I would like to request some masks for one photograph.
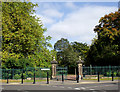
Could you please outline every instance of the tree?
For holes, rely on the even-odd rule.
[[[61,38],[61,39],[57,41],[54,45],[54,50],[57,51],[57,59],[60,63],[61,61],[62,63],[60,64],[65,65],[65,64],[64,61],[65,63],[66,61],[65,62],[66,53],[63,52],[67,49],[68,49],[68,48],[70,45],[68,40],[63,38]],[[64,64],[62,64],[63,62],[64,63]]]
[[[85,55],[89,47],[88,48],[87,44],[84,44],[76,42],[68,43],[70,42],[66,39],[62,38],[56,42],[54,46],[54,48],[57,52],[57,60],[59,61],[59,65],[62,66],[68,66],[69,71],[67,72],[70,73],[74,73],[74,70],[77,66],[76,60],[77,62],[79,60],[79,56],[83,56],[81,57],[85,60],[84,58],[87,57]]]
[[[96,26],[95,27],[94,31],[97,32],[98,37],[97,40],[95,40],[94,44],[91,46],[89,52],[88,50],[87,60],[91,62],[88,62],[94,65],[119,65],[120,53],[120,14],[120,10],[116,11],[118,12],[107,14],[109,15],[106,15],[100,19],[99,24]]]
[[[56,42],[54,46],[54,49],[59,52],[62,51],[63,51],[69,47],[69,45],[70,45],[68,40],[63,38],[62,38]]]
[[[47,58],[49,53],[50,55],[50,51],[46,48],[49,46],[52,46],[47,42],[49,41],[51,37],[47,37],[45,38],[43,34],[46,30],[46,28],[43,28],[43,25],[40,19],[35,16],[33,16],[34,11],[35,13],[34,7],[35,7],[39,6],[30,2],[3,2],[2,5],[2,42],[2,64],[3,68],[22,68],[20,67],[15,66],[13,67],[7,66],[7,63],[11,60],[11,65],[15,65],[21,62],[20,58],[25,59],[25,61],[31,63],[30,65],[33,65],[30,67],[35,67],[44,62],[44,63],[49,61],[45,60],[46,56]],[[24,63],[26,66],[28,65]],[[48,54],[45,56],[43,55]],[[26,60],[27,58],[28,60],[28,61]],[[41,65],[44,66],[46,66],[45,65]],[[9,59],[10,58],[11,58],[13,59]],[[48,63],[45,64],[47,65]],[[14,59],[14,63],[13,61]],[[39,55],[41,56],[38,56]]]
[[[78,53],[78,57],[81,56],[82,58],[82,60],[86,61],[85,58],[86,60],[86,56],[88,49],[89,51],[89,46],[85,43],[73,42],[71,44],[74,50],[74,52]]]

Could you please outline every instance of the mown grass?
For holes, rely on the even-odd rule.
[[[100,78],[100,80],[111,80],[113,79],[108,77],[106,78]],[[85,80],[99,80],[97,79],[85,78],[82,79]],[[114,80],[116,80],[120,79],[119,77],[114,77]]]
[[[10,82],[21,82],[22,80],[18,79],[20,80],[10,80],[12,79],[8,80]],[[33,82],[34,80],[23,80],[24,83],[25,82]],[[35,80],[37,82],[45,81],[47,80],[42,79],[44,80]],[[6,80],[0,80],[0,82],[3,82],[4,83],[8,81]]]

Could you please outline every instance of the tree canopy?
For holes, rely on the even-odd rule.
[[[84,43],[75,42],[71,42],[71,43],[66,39],[62,38],[56,42],[54,46],[54,48],[57,52],[57,61],[58,61],[60,66],[68,66],[68,70],[69,69],[71,70],[67,72],[72,73],[73,73],[75,68],[77,67],[77,65],[76,61],[80,60],[79,59],[79,56],[82,56],[82,59],[85,60],[86,54],[86,53],[89,48],[86,43],[82,44]]]
[[[95,27],[94,31],[98,33],[97,34],[98,38],[95,40],[94,44],[92,44],[89,51],[88,52],[87,61],[88,59],[89,64],[91,63],[93,65],[119,65],[120,53],[120,12],[119,10],[113,13],[109,13],[111,14],[106,15],[99,20],[99,24],[96,26]]]
[[[27,66],[32,67],[39,66],[44,67],[49,65],[51,59],[52,59],[51,55],[55,52],[54,51],[50,51],[46,48],[49,46],[51,47],[51,45],[48,41],[52,38],[49,36],[50,37],[46,37],[42,34],[46,31],[46,28],[43,28],[43,25],[40,19],[33,15],[35,11],[34,8],[35,7],[39,6],[30,2],[3,2],[2,5],[2,43],[2,67],[5,68],[25,68],[21,66]],[[24,59],[23,65],[20,66],[22,67],[16,66],[19,65],[21,63],[21,59]],[[7,64],[12,64],[10,65]]]

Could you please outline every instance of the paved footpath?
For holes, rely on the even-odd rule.
[[[45,81],[41,82],[36,82],[36,84],[32,84],[32,82],[22,84],[20,83],[13,83],[5,84],[7,83],[2,83],[2,89],[5,90],[19,90],[17,91],[24,90],[118,90],[120,87],[120,83],[119,85],[118,81],[112,81],[114,82],[110,81],[99,81],[101,82],[94,81],[90,81],[80,80],[80,82],[78,83],[75,81],[69,81],[65,80],[63,84],[62,81],[58,81],[50,80],[50,84],[46,84],[46,83]]]

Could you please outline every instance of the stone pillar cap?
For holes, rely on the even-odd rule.
[[[53,61],[51,61],[51,64],[58,64],[58,63],[55,59],[55,57],[53,57]]]
[[[79,64],[81,64],[85,61],[81,60],[81,56],[79,56],[79,60],[76,62]]]

